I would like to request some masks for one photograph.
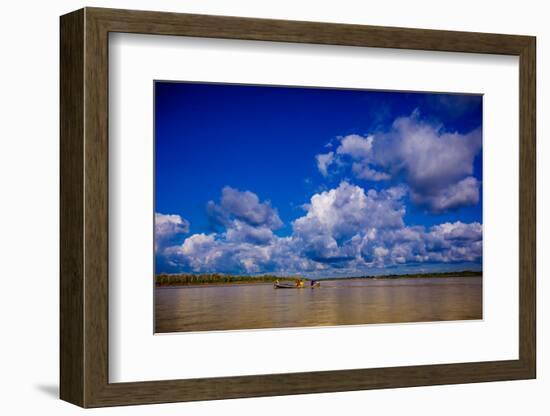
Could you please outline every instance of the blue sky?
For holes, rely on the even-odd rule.
[[[172,82],[155,82],[155,152],[156,272],[212,272],[254,274],[272,273],[314,275],[357,275],[429,270],[481,269],[482,179],[481,127],[482,123],[482,97],[477,95],[385,92],[376,91]]]

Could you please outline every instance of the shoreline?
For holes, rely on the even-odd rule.
[[[336,278],[316,279],[319,281],[331,281],[346,280],[350,281],[371,280],[390,280],[413,279],[436,279],[459,278],[467,278],[482,277],[482,273],[478,275],[456,275],[434,276],[427,275],[423,276],[406,276],[406,275],[395,277],[387,277],[383,276],[379,277],[372,277],[360,278],[362,277],[354,278]]]
[[[377,276],[360,277],[328,278],[319,278],[315,279],[307,278],[303,278],[307,285],[309,281],[314,280],[318,282],[349,281],[353,281],[374,280],[372,281],[389,280],[418,279],[437,279],[460,278],[480,278],[483,276],[481,272],[474,272],[465,275],[458,272],[454,274],[452,273],[441,275],[441,274],[403,275]],[[260,279],[245,281],[221,282],[198,282],[188,283],[184,282],[162,283],[155,283],[155,288],[193,287],[198,287],[227,286],[250,285],[262,284],[266,285],[268,284],[273,285],[275,281],[267,280]],[[296,279],[289,279],[281,278],[279,282],[292,282]]]
[[[196,283],[184,283],[162,284],[155,284],[155,288],[164,288],[187,287],[199,287],[210,286],[208,287],[215,286],[228,286],[251,285],[259,285],[257,284],[273,285],[273,282],[263,281],[241,281],[237,282],[218,282]]]

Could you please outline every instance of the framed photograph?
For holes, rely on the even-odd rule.
[[[61,399],[85,407],[93,407],[524,379],[536,377],[535,290],[535,112],[535,37],[90,8],[61,16]]]

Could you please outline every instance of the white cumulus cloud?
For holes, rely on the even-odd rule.
[[[342,154],[349,155],[356,159],[367,159],[371,156],[374,136],[363,137],[359,135],[353,134],[341,138],[341,143],[337,149],[337,154]]]
[[[328,169],[329,167],[332,163],[334,159],[334,151],[333,153],[332,151],[325,154],[318,154],[316,157],[317,162],[317,166],[322,175],[326,177],[328,174]]]
[[[277,229],[283,225],[279,217],[276,209],[272,208],[269,202],[261,202],[255,193],[248,191],[241,191],[227,186],[223,188],[219,205],[210,200],[207,205],[207,210],[210,217],[213,222],[221,225],[225,225],[229,222],[236,219],[252,226],[265,226],[271,229]]]
[[[304,207],[305,214],[292,222],[292,233],[284,238],[275,234],[272,228],[280,225],[280,219],[270,204],[263,202],[252,192],[224,188],[219,204],[208,204],[209,214],[215,207],[215,214],[220,216],[223,229],[209,234],[200,233],[189,236],[182,243],[167,247],[160,253],[162,264],[167,265],[174,271],[260,274],[264,273],[329,275],[366,274],[373,268],[381,268],[406,264],[480,262],[482,254],[482,227],[480,223],[447,222],[427,228],[423,226],[409,226],[404,223],[406,189],[399,186],[377,191],[373,189],[368,190],[344,181],[335,188],[315,194]],[[237,201],[239,195],[244,197]]]
[[[334,153],[330,152],[330,163],[325,162],[328,154],[317,156],[318,168],[325,177],[330,173],[330,165],[349,165],[356,178],[371,181],[384,181],[392,179],[402,182],[410,188],[413,203],[423,206],[435,212],[442,212],[462,206],[473,205],[479,201],[479,181],[472,176],[474,172],[474,161],[481,149],[481,129],[476,129],[464,134],[445,130],[444,126],[421,120],[419,111],[414,111],[410,116],[396,118],[389,130],[364,137],[354,134],[340,138],[340,144]]]
[[[188,221],[182,218],[180,215],[170,214],[155,213],[155,217],[154,221],[155,227],[155,249],[157,250],[164,244],[170,241],[174,237],[188,233],[190,225]]]
[[[411,200],[418,205],[426,205],[430,207],[433,212],[444,212],[457,207],[471,205],[476,205],[479,201],[479,196],[480,182],[475,178],[470,176],[456,183],[454,183],[444,188],[436,188],[432,193],[426,192],[424,193],[413,191],[411,195]]]

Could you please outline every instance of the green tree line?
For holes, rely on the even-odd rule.
[[[272,275],[267,275],[257,276],[213,274],[160,274],[156,276],[156,286],[177,285],[192,285],[209,284],[232,283],[266,283],[278,281],[289,281],[310,280],[306,278],[298,276],[288,276],[284,277]]]
[[[276,281],[292,281],[296,282],[302,280],[308,281],[312,279],[300,276],[287,276],[265,275],[258,276],[242,275],[230,275],[215,273],[211,274],[160,274],[155,277],[156,286],[185,285],[218,284],[241,283],[272,283]],[[370,278],[385,279],[414,278],[434,278],[457,277],[467,277],[482,276],[482,271],[463,271],[452,272],[426,273],[400,274],[380,275],[367,275],[348,277],[331,277],[319,278],[315,280],[338,280],[361,279],[372,279]]]

